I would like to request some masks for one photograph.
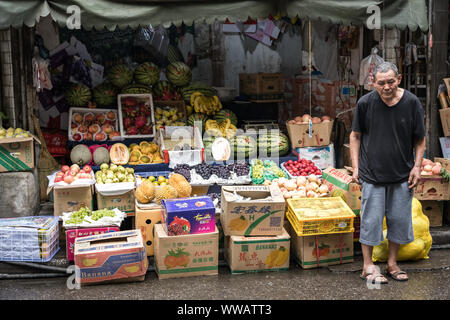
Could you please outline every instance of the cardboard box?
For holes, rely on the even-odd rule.
[[[218,260],[219,246],[218,248],[219,234],[217,228],[211,233],[175,236],[168,236],[161,224],[156,224],[154,228],[155,238],[155,249],[154,253],[155,269],[159,279],[175,278],[205,275],[218,275]]]
[[[282,235],[283,231],[283,226],[286,203],[277,184],[269,186],[222,186],[221,197],[221,213],[220,218],[222,227],[225,235],[248,236]],[[241,201],[237,201],[236,194],[248,198],[252,200]],[[261,200],[270,196],[270,200]]]
[[[241,273],[267,271],[276,271],[289,270],[290,246],[290,236],[284,228],[282,235],[276,236],[247,237],[243,236],[228,236],[225,240],[225,256],[232,274],[237,274]]]
[[[120,231],[120,227],[99,227],[95,228],[83,228],[69,229],[65,231],[66,245],[66,256],[68,261],[74,261],[74,253],[75,239],[79,237],[83,237],[112,232],[116,232]]]
[[[246,95],[250,100],[257,101],[263,100],[264,101],[282,101],[284,92],[283,87],[283,77],[281,73],[240,73],[239,76],[239,91],[240,95]]]
[[[142,235],[144,243],[146,250],[147,256],[154,256],[154,226],[161,222],[162,212],[162,208],[156,209],[144,209],[140,208],[138,204],[136,204],[136,208],[135,219],[136,228],[141,230]]]
[[[442,201],[422,200],[424,201],[420,201],[422,205],[422,210],[424,214],[428,217],[429,221],[430,227],[437,227],[442,226],[443,218],[443,210],[444,204]]]
[[[209,196],[201,196],[199,197],[194,197],[175,199],[165,199],[161,201],[162,211],[162,224],[167,234],[171,236],[174,235],[195,234],[215,232],[215,213],[216,209],[212,200]]]
[[[446,109],[441,109],[439,110],[444,136],[448,137],[449,135],[450,137],[450,108],[444,108]]]
[[[0,172],[31,171],[36,165],[35,147],[34,143],[35,141],[40,144],[40,141],[36,137],[33,136],[25,138],[7,138],[0,140]]]
[[[330,167],[335,167],[335,155],[334,146],[332,142],[329,146],[316,147],[312,147],[298,148],[295,149],[298,154],[300,158],[313,161],[316,166],[320,169],[324,169]]]
[[[328,185],[330,193],[330,197],[334,197],[338,196],[342,198],[350,208],[357,216],[360,214],[361,206],[361,198],[362,194],[361,187],[358,183],[352,182],[352,178],[349,174],[350,172],[345,169],[337,169],[330,167],[322,172],[323,183]]]
[[[434,160],[434,162],[440,162],[443,168],[445,168],[449,173],[450,171],[450,159],[435,157]]]
[[[286,126],[291,142],[293,148],[316,147],[329,145],[333,126],[334,120],[328,122],[323,122],[316,124],[312,124],[312,132],[310,137],[309,132],[309,124],[290,124],[286,122]]]
[[[307,269],[325,266],[354,262],[353,251],[353,232],[345,233],[310,236],[298,236],[292,228],[288,228],[291,239],[291,249],[295,260],[303,269]]]
[[[85,284],[112,282],[120,281],[120,282],[143,281],[148,268],[148,261],[140,230],[128,230],[108,233],[78,238],[75,239],[75,264],[80,270],[79,276],[76,277],[78,283]]]
[[[70,212],[79,210],[82,207],[87,207],[94,210],[93,201],[94,185],[88,185],[82,186],[78,185],[76,186],[55,186],[52,188],[53,192],[54,204],[54,216],[62,216],[62,212]]]
[[[414,197],[419,200],[450,200],[450,192],[449,183],[439,176],[434,176],[424,177],[422,176],[419,180],[418,185],[414,189]]]
[[[110,209],[117,208],[123,212],[127,214],[127,216],[135,216],[135,192],[136,191],[132,190],[120,195],[108,195],[110,196],[103,195],[96,190],[97,206],[98,209],[103,209],[105,208]]]

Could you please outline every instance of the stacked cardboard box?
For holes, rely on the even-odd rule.
[[[226,259],[233,274],[251,272],[289,270],[290,237],[284,228],[285,201],[277,185],[271,186],[222,186],[220,219],[225,237],[224,246]]]
[[[210,196],[202,196],[186,198],[162,200],[161,219],[161,223],[154,226],[154,253],[155,269],[159,279],[209,275],[218,275],[219,232],[215,224],[215,208]]]

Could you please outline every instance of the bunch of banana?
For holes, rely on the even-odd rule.
[[[198,113],[204,113],[208,115],[213,115],[217,112],[222,109],[222,105],[218,97],[219,96],[207,96],[202,93],[197,91],[192,94],[190,98],[190,105],[194,107],[194,111]]]
[[[268,256],[265,262],[266,265],[270,268],[272,268],[276,266],[279,267],[283,266],[287,261],[289,257],[289,250],[282,246],[278,249],[272,251]]]
[[[244,216],[240,216],[239,218],[232,219],[228,225],[229,229],[233,231],[243,231],[247,228],[248,222]]]
[[[237,128],[232,124],[231,123],[230,119],[226,119],[220,123],[215,120],[210,119],[206,121],[205,127],[205,131],[209,133],[210,135],[215,136],[221,136],[230,139],[236,134]]]

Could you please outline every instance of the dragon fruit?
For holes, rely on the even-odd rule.
[[[140,130],[141,134],[151,134],[153,133],[153,129],[151,125],[147,125],[143,126]]]
[[[147,118],[143,115],[139,116],[135,119],[135,125],[137,129],[138,127],[138,129],[144,126],[145,126],[146,122],[147,122]]]
[[[138,135],[138,133],[139,133],[137,128],[134,126],[130,126],[132,127],[128,127],[126,130],[127,135]]]
[[[136,115],[136,111],[134,107],[124,107],[123,110],[126,116],[129,117],[135,117]]]
[[[138,109],[139,114],[146,116],[150,116],[151,114],[150,108],[144,104],[140,104],[138,108]]]
[[[125,129],[127,129],[132,126],[133,122],[133,119],[130,117],[128,117],[124,119],[123,122]]]

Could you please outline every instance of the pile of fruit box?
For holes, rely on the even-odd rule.
[[[123,282],[144,281],[148,266],[148,261],[140,229],[105,233],[82,237],[77,237],[75,240],[74,255],[75,265],[80,269],[76,274],[76,282],[82,285],[117,282]]]
[[[353,261],[353,220],[355,215],[341,197],[330,197],[328,198],[309,198],[287,199],[287,205],[288,207],[286,215],[290,223],[288,229],[291,236],[291,241],[294,258],[301,267],[305,269],[330,265],[346,263]]]
[[[285,201],[277,184],[268,186],[222,186],[221,197],[221,210],[220,219],[225,237],[224,244],[225,256],[232,274],[266,271],[280,271],[289,269],[290,246],[290,237],[284,227]]]
[[[337,169],[333,167],[329,167],[323,171],[322,176],[324,184],[328,185],[329,189],[329,193],[331,197],[341,197],[354,213],[355,214],[354,223],[353,223],[355,231],[354,232],[354,241],[359,241],[360,223],[361,199],[361,187],[357,182],[352,181],[351,172],[346,169]]]
[[[423,212],[428,218],[430,223],[430,227],[437,227],[442,226],[443,220],[444,212],[448,210],[448,206],[450,198],[450,185],[448,179],[448,173],[450,173],[450,160],[443,158],[434,158],[434,162],[424,158],[422,162],[421,171],[421,177],[419,180],[418,184],[414,189],[414,197],[421,202]],[[441,171],[442,167],[447,173],[447,179],[442,175]]]
[[[215,223],[215,207],[213,202],[209,196],[201,196],[199,197],[193,197],[174,199],[166,199],[161,201],[162,210],[161,223],[154,226],[154,252],[155,270],[159,279],[173,278],[206,275],[218,275],[219,233]]]

